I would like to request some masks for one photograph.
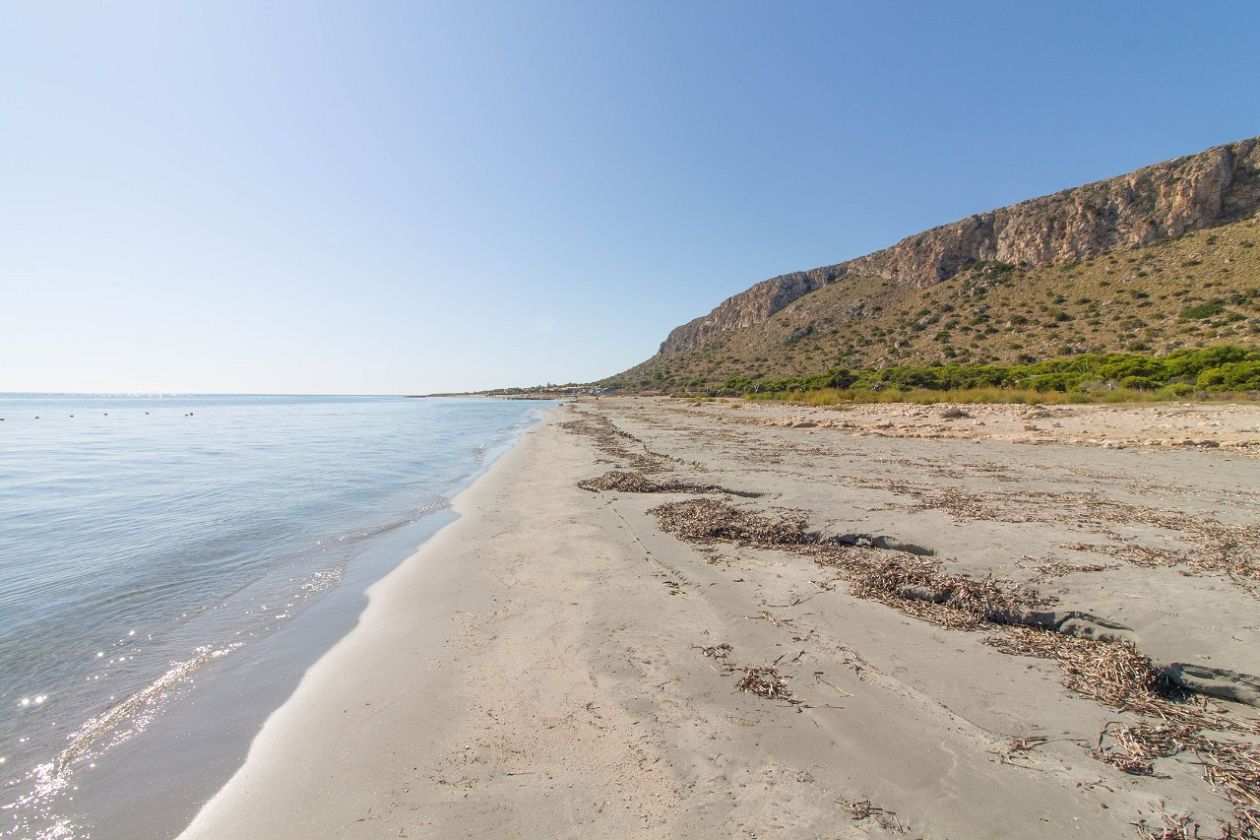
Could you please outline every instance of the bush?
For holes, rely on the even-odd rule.
[[[1124,387],[1139,390],[1154,390],[1158,387],[1159,383],[1149,377],[1133,375],[1124,377],[1120,380],[1120,384]]]
[[[1034,390],[1041,392],[1049,391],[1066,392],[1073,389],[1081,380],[1081,375],[1070,373],[1052,373],[1032,377],[1029,383]]]
[[[1180,314],[1180,320],[1201,320],[1210,318],[1220,314],[1224,311],[1224,306],[1218,301],[1210,301],[1186,307]]]
[[[1218,345],[1201,349],[1177,351],[1164,358],[1163,362],[1170,377],[1193,377],[1210,368],[1218,367],[1224,363],[1260,359],[1260,353],[1231,345]]]
[[[1222,391],[1249,391],[1260,390],[1260,361],[1241,361],[1228,363],[1218,367],[1208,369],[1199,374],[1197,381],[1198,387],[1203,390]]]
[[[1029,356],[1020,364],[970,364],[960,361],[934,365],[904,365],[881,369],[851,370],[839,367],[814,376],[755,381],[746,376],[732,377],[723,382],[724,391],[754,395],[760,398],[803,398],[789,395],[816,394],[819,404],[856,399],[890,401],[912,398],[916,401],[951,400],[966,392],[976,399],[999,401],[1043,399],[1034,395],[1064,394],[1067,401],[1123,401],[1135,399],[1171,399],[1194,392],[1196,386],[1204,391],[1260,391],[1260,352],[1226,344],[1194,350],[1183,350],[1161,357],[1131,353],[1067,355],[1039,361]]]

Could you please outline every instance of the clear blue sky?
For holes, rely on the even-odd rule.
[[[0,390],[395,393],[590,379],[619,371],[651,355],[668,330],[763,278],[863,254],[935,224],[1260,132],[1260,11],[1255,3],[997,3],[359,2],[2,3],[0,15]]]

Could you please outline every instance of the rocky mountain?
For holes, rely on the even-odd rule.
[[[1025,271],[1045,266],[1070,265],[1127,249],[1145,246],[1246,218],[1260,210],[1260,138],[1253,138],[1140,169],[1134,172],[977,215],[906,238],[890,248],[838,264],[772,278],[722,302],[713,311],[673,330],[662,344],[657,357],[644,365],[656,369],[706,348],[716,337],[756,327],[794,304],[825,289],[854,287],[850,308],[865,306],[856,296],[874,278],[885,281],[882,285],[915,293],[975,271],[980,266],[1004,266]],[[799,324],[796,329],[813,331],[811,324]]]

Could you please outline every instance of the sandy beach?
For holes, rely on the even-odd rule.
[[[184,832],[183,838],[721,837],[1128,838],[1198,825],[1212,838],[1225,820],[1243,832],[1260,814],[1260,679],[1260,408],[1251,406],[1025,407],[866,406],[848,411],[728,401],[583,398],[554,410],[454,503],[461,516],[375,587],[358,626],[317,663],[257,736],[245,764]]]

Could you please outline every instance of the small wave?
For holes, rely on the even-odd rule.
[[[344,576],[344,568],[335,568],[314,573],[299,586],[299,592],[304,595],[311,596],[328,590],[337,585]]]
[[[35,766],[24,777],[28,789],[14,800],[0,806],[0,810],[14,811],[14,824],[6,828],[21,834],[0,833],[0,837],[23,836],[40,840],[66,840],[89,837],[82,828],[66,818],[53,815],[53,803],[70,785],[71,770],[76,761],[97,755],[92,748],[112,732],[115,736],[106,749],[141,732],[156,716],[162,703],[176,687],[202,666],[244,645],[238,642],[217,647],[208,645],[196,648],[191,659],[175,663],[157,679],[104,712],[89,719],[69,737],[69,743],[53,760]],[[126,731],[118,731],[124,723],[132,724]]]
[[[420,505],[407,517],[368,528],[347,538],[341,538],[343,541],[347,539],[364,539],[374,537],[391,532],[411,524],[423,518],[448,509],[452,506],[451,500],[442,496],[438,496],[430,501]]]
[[[118,725],[141,712],[154,707],[166,696],[168,692],[196,670],[214,659],[224,656],[244,644],[237,641],[218,648],[208,645],[197,648],[192,659],[175,663],[159,678],[101,714],[91,718],[70,737],[70,743],[52,762],[53,776],[63,776],[72,763],[100,739],[114,730]],[[138,720],[141,729],[151,718],[151,714],[145,719]]]
[[[430,515],[451,508],[452,504],[451,500],[445,497],[439,496],[433,500],[421,506],[416,509],[417,518]]]

